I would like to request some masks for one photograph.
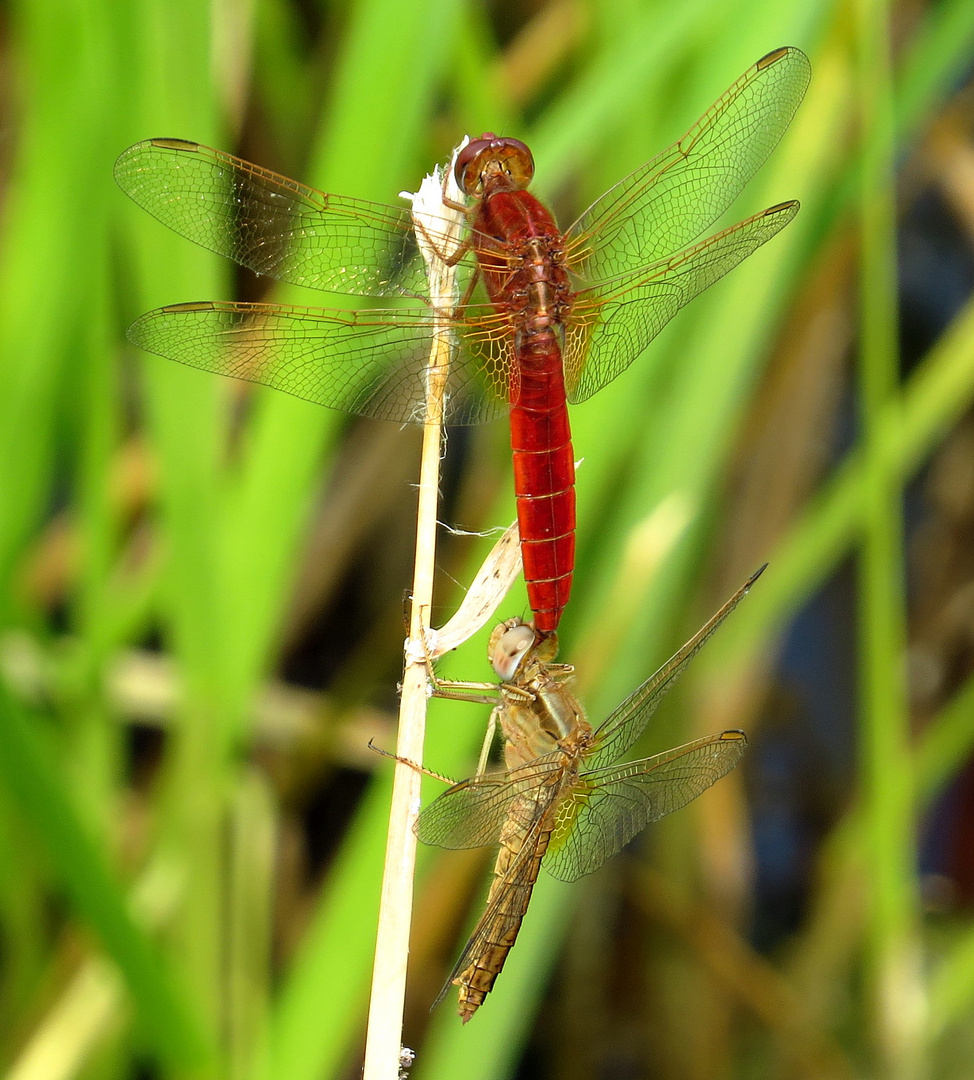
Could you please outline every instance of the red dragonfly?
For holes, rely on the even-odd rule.
[[[438,1000],[452,983],[459,986],[459,1013],[465,1024],[485,1000],[515,943],[540,867],[569,882],[596,870],[649,823],[685,806],[735,766],[746,749],[747,739],[740,730],[725,730],[648,758],[613,764],[636,742],[662,698],[730,612],[734,610],[763,571],[761,567],[688,642],[593,731],[575,694],[573,668],[553,662],[557,652],[557,634],[541,635],[515,618],[497,626],[490,639],[489,657],[501,684],[434,683],[438,695],[496,704],[494,713],[503,731],[506,772],[483,772],[452,786],[421,812],[416,829],[420,841],[451,849],[500,844],[486,907]]]
[[[447,389],[446,423],[470,424],[510,411],[516,495],[525,579],[537,630],[554,631],[570,595],[574,561],[574,465],[566,403],[584,401],[627,368],[678,309],[730,270],[794,219],[798,202],[781,203],[689,247],[726,210],[778,142],[801,101],[809,79],[809,62],[801,50],[784,48],[771,52],[743,74],[682,139],[609,189],[564,233],[527,188],[533,172],[531,153],[520,141],[487,134],[467,145],[456,160],[456,182],[473,199],[460,303],[448,314],[454,346]],[[144,349],[201,369],[265,384],[332,408],[397,422],[425,421],[426,367],[435,320],[426,296],[426,275],[409,210],[321,192],[224,153],[180,139],[158,138],[135,144],[118,157],[114,175],[125,193],[173,230],[259,274],[329,292],[411,298],[414,304],[352,311],[232,302],[181,303],[149,312],[131,326],[129,338]],[[430,241],[450,251],[445,227],[443,237],[431,230]]]

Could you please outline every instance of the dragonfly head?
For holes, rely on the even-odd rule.
[[[533,157],[527,146],[517,139],[497,136],[488,132],[467,144],[457,157],[454,172],[457,183],[467,195],[481,197],[500,191],[512,191],[524,189],[529,185],[534,173]]]
[[[488,658],[495,672],[502,681],[511,682],[527,657],[547,663],[553,661],[557,653],[557,637],[553,632],[542,636],[529,624],[518,618],[512,618],[496,626],[490,636],[488,647]]]

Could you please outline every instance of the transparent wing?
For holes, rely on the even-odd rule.
[[[140,142],[125,150],[116,161],[114,175],[121,188],[138,204],[178,234],[257,273],[291,283],[339,293],[365,295],[427,295],[426,274],[416,244],[409,206],[398,207],[327,194],[218,150],[180,139],[158,138]],[[452,249],[445,240],[443,250]]]
[[[606,289],[579,292],[573,307],[573,319],[566,333],[565,370],[569,401],[575,403],[585,400],[624,371],[675,314],[685,305],[783,229],[799,211],[797,201],[772,207],[711,237],[678,255],[611,283]]]
[[[566,231],[567,257],[572,269],[587,283],[594,284],[654,263],[685,247],[720,217],[776,146],[801,102],[810,78],[809,60],[800,50],[785,47],[768,54],[747,70],[680,140],[608,190]]]
[[[764,570],[763,565],[719,610],[715,615],[652,676],[615,709],[595,731],[593,750],[586,757],[586,766],[597,773],[624,754],[637,740],[666,692],[671,688],[690,662],[725,619],[738,605]]]
[[[432,312],[425,308],[351,311],[226,302],[200,302],[167,306],[142,315],[129,329],[129,340],[144,349],[198,369],[264,384],[327,407],[397,423],[425,421],[426,375],[434,329]],[[507,410],[510,341],[505,319],[486,309],[454,329],[455,340],[463,343],[463,349],[453,348],[444,417],[451,424],[472,424],[491,419]]]
[[[542,789],[553,789],[564,769],[565,757],[560,751],[545,756],[514,770],[485,774],[465,780],[451,787],[421,812],[416,827],[417,836],[424,843],[450,849],[461,849],[488,846],[499,842],[501,829],[508,816],[513,799],[522,793],[542,791],[537,798],[537,817],[531,829],[535,831],[548,802]]]
[[[596,870],[649,823],[658,820],[688,804],[736,765],[745,751],[747,743],[744,732],[729,730],[684,745],[656,756],[581,774],[572,802],[565,802],[542,865],[552,876],[570,882]]]

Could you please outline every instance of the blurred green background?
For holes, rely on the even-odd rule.
[[[974,418],[972,62],[974,7],[966,0],[896,5],[748,0],[297,3],[291,0],[20,0],[2,9],[0,308],[0,1068],[13,1080],[205,1078],[308,1080],[359,1075],[392,770],[364,750],[370,736],[392,747],[418,462],[419,433],[341,416],[260,388],[229,383],[132,350],[123,331],[137,314],[160,303],[257,295],[255,284],[141,213],[111,182],[112,161],[131,142],[163,134],[207,142],[324,189],[393,203],[467,134],[493,129],[531,142],[540,190],[566,223],[599,192],[681,134],[744,69],[775,46],[797,44],[811,57],[814,81],[789,134],[727,221],[794,197],[804,209],[783,234],[681,314],[621,379],[573,412],[580,519],[576,595],[562,625],[563,657],[577,666],[592,719],[600,719],[765,560],[772,566],[661,711],[643,742],[647,753],[725,726],[749,731],[747,764],[593,876],[569,888],[542,880],[517,947],[484,1009],[462,1029],[450,1003],[427,1012],[484,894],[480,854],[421,852],[405,1032],[418,1080],[503,1077],[969,1077],[974,1046],[974,781],[968,764],[974,739]],[[506,426],[450,434],[441,519],[471,532],[513,520]],[[487,710],[434,701],[426,750],[430,766],[460,776],[472,770]],[[444,535],[434,624],[446,619],[491,539]],[[486,679],[482,639],[442,663],[444,677]],[[520,583],[500,614],[525,609]]]

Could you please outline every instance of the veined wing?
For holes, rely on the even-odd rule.
[[[547,871],[560,880],[572,881],[596,870],[647,825],[687,805],[737,764],[747,746],[744,732],[727,730],[652,757],[582,773],[571,801],[566,801],[542,864]]]
[[[513,770],[484,774],[461,781],[444,792],[422,811],[416,825],[417,836],[424,843],[450,849],[461,849],[488,846],[499,843],[501,829],[508,816],[514,797],[526,793],[538,793],[538,821],[556,788],[564,769],[565,757],[559,750]]]
[[[666,692],[671,688],[690,662],[725,619],[738,605],[764,570],[766,563],[720,608],[718,612],[649,679],[637,689],[609,715],[595,731],[593,751],[586,756],[587,776],[598,772],[623,755],[637,740]],[[688,744],[682,749],[693,748],[698,744]],[[620,768],[625,769],[630,766],[623,764]]]
[[[129,340],[147,350],[205,371],[264,384],[330,408],[396,422],[424,422],[427,368],[434,331],[433,312],[427,307],[351,311],[209,301],[166,306],[143,315],[129,328]],[[505,374],[509,344],[505,320],[489,309],[475,309],[480,313],[455,328],[454,339],[464,341],[464,349],[453,348],[446,392],[445,420],[454,424],[482,423],[506,411],[508,388]]]
[[[161,138],[142,141],[125,150],[116,161],[114,175],[121,188],[137,203],[178,234],[259,274],[306,287],[347,294],[368,295],[428,295],[426,272],[416,244],[410,209],[327,194],[218,150],[179,139]],[[452,247],[444,240],[444,251]]]
[[[566,332],[565,369],[569,402],[584,401],[626,369],[679,310],[784,228],[799,211],[797,201],[774,206],[709,238],[680,254],[611,282],[601,289],[580,291],[573,306],[573,319]]]
[[[651,264],[685,247],[716,221],[731,204],[778,143],[803,98],[811,74],[807,57],[797,48],[782,48],[766,55],[739,78],[682,138],[607,191],[566,231],[567,257],[572,269],[590,285]]]

